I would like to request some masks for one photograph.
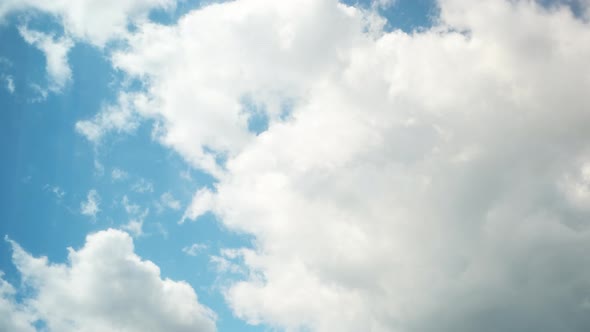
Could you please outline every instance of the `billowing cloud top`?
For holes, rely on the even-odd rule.
[[[130,78],[143,82],[144,91],[120,91],[119,103],[76,125],[79,131],[94,142],[111,131],[133,131],[141,119],[155,120],[154,137],[184,157],[188,163],[215,176],[215,188],[199,188],[184,218],[192,220],[211,210],[226,228],[254,236],[254,248],[223,251],[221,259],[237,267],[224,285],[224,296],[235,315],[251,324],[264,324],[285,331],[397,331],[401,332],[590,331],[590,130],[589,93],[590,28],[587,2],[580,2],[578,13],[557,4],[549,6],[526,0],[440,0],[440,14],[432,28],[410,33],[384,30],[385,21],[372,9],[349,7],[335,0],[274,1],[242,0],[208,5],[190,12],[170,26],[144,21],[124,39],[128,45],[111,53],[112,64]],[[147,326],[213,329],[211,314],[202,308],[188,285],[160,279],[156,267],[133,256],[129,237],[119,232],[110,231],[89,237],[84,249],[70,253],[70,266],[53,266],[15,250],[18,267],[40,291],[32,306],[58,328],[72,324],[60,311],[84,307],[78,324],[106,329],[112,327]],[[139,300],[137,281],[155,294],[137,308],[137,317],[120,317],[112,306]],[[269,123],[261,134],[248,129],[252,118],[260,112]],[[102,300],[101,295],[119,288],[128,290],[121,298]],[[57,295],[65,299],[66,307],[52,306]],[[90,30],[75,33],[93,38]]]
[[[33,295],[25,300],[23,308],[18,308],[9,297],[11,286],[0,280],[0,311],[5,307],[9,314],[0,320],[0,326],[13,326],[10,331],[31,331],[32,327],[22,322],[42,320],[51,331],[188,331],[215,331],[215,316],[210,310],[199,303],[192,287],[186,283],[161,278],[159,269],[153,262],[141,260],[134,252],[133,241],[126,232],[110,229],[87,236],[85,246],[76,251],[70,248],[67,265],[49,263],[46,257],[36,258],[24,251],[17,243],[10,241],[13,248],[13,261],[21,274],[24,283],[33,290]]]

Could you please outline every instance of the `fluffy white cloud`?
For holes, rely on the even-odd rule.
[[[135,109],[140,115],[157,120],[158,138],[194,164],[220,179],[214,190],[200,189],[184,218],[195,218],[211,209],[226,227],[255,236],[255,248],[222,259],[225,264],[238,264],[247,271],[244,280],[232,284],[224,293],[235,314],[253,324],[264,323],[287,330],[338,331],[586,331],[590,326],[590,255],[588,182],[585,169],[590,160],[590,114],[587,110],[590,81],[587,65],[590,54],[590,26],[563,7],[544,8],[532,1],[482,0],[441,0],[439,22],[430,30],[410,34],[382,31],[377,14],[344,6],[335,0],[285,1],[244,0],[211,5],[190,13],[173,26],[145,24],[130,38],[130,48],[115,54],[112,61],[118,68],[143,81],[148,89]],[[247,130],[252,103],[269,117],[268,130],[257,136]]]
[[[99,211],[100,213],[100,207],[99,209],[100,201],[100,197],[98,193],[95,189],[93,189],[88,192],[86,201],[82,201],[80,204],[80,212],[84,215],[90,216],[94,218]]]
[[[105,107],[91,119],[78,121],[75,126],[76,131],[94,144],[98,144],[106,133],[113,131],[120,133],[129,133],[134,131],[139,125],[139,119],[132,109],[134,102],[134,95],[120,94],[117,105],[110,105]]]
[[[339,70],[342,59],[339,52],[349,49],[363,37],[362,30],[379,23],[359,14],[358,10],[331,2],[306,0],[302,2],[251,0],[214,4],[192,12],[181,18],[177,25],[171,26],[144,24],[129,39],[130,49],[114,53],[113,62],[116,67],[145,82],[149,91],[136,101],[135,109],[142,115],[157,120],[160,125],[155,132],[162,143],[175,149],[194,165],[218,176],[224,172],[215,160],[229,156],[233,156],[256,137],[248,128],[248,121],[253,112],[252,106],[261,105],[272,123],[285,117],[284,105],[288,99],[300,97],[309,87],[320,84],[324,75]]]
[[[0,21],[10,14],[33,10],[43,12],[58,18],[61,22],[67,35],[77,39],[83,40],[102,47],[109,40],[122,38],[127,32],[128,26],[144,20],[150,11],[157,8],[166,9],[172,9],[176,5],[176,0],[55,0],[51,1],[39,0],[5,0],[0,3]]]
[[[46,70],[50,82],[49,89],[55,92],[60,92],[70,80],[72,75],[68,62],[67,55],[73,44],[71,40],[65,37],[60,38],[56,38],[52,35],[37,31],[30,30],[24,26],[20,26],[19,31],[26,42],[36,47],[44,53],[46,60]]]
[[[0,272],[0,331],[23,332],[32,332],[36,331],[32,324],[36,320],[33,315],[17,303],[15,299],[16,291],[13,286],[4,280],[2,279],[4,273]]]
[[[123,332],[142,331],[193,331],[204,332],[215,331],[215,314],[198,302],[197,296],[191,286],[184,282],[161,278],[159,268],[150,261],[144,261],[134,253],[133,241],[128,234],[117,230],[110,229],[87,236],[85,245],[79,250],[69,249],[68,264],[50,264],[46,257],[33,257],[14,242],[10,241],[13,248],[13,260],[21,275],[25,286],[29,287],[34,291],[24,299],[25,306],[39,319],[45,322],[50,331],[119,331]],[[5,331],[34,331],[30,328],[10,328]],[[26,322],[26,318],[10,315],[14,322],[18,323],[16,319]],[[0,324],[4,323],[7,319],[3,314],[0,319]],[[0,311],[5,309],[4,302],[0,301]],[[2,283],[0,290],[5,290],[6,284]]]

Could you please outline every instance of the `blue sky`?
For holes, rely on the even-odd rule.
[[[136,255],[159,266],[161,280],[186,281],[199,296],[192,304],[211,309],[217,331],[309,330],[314,331],[429,331],[441,321],[441,331],[467,331],[479,322],[492,328],[500,326],[493,313],[507,322],[506,332],[539,325],[526,323],[547,309],[546,326],[558,327],[570,321],[569,331],[582,331],[590,322],[576,311],[589,299],[569,298],[567,289],[556,293],[564,308],[518,309],[522,306],[550,300],[535,290],[556,286],[542,266],[519,267],[533,252],[573,276],[564,283],[589,290],[581,278],[589,272],[573,266],[585,263],[583,253],[590,182],[585,152],[583,92],[588,82],[564,65],[580,66],[589,50],[582,44],[589,33],[584,2],[573,2],[575,15],[566,15],[568,7],[541,7],[525,1],[497,1],[488,8],[463,1],[408,0],[342,3],[360,9],[352,14],[330,1],[305,2],[300,9],[270,5],[267,13],[256,0],[208,5],[190,1],[137,2],[129,0],[109,10],[126,15],[123,21],[102,11],[111,32],[81,18],[82,26],[68,9],[30,1],[21,7],[0,6],[0,156],[0,233],[11,241],[0,241],[0,277],[17,290],[6,306],[17,318],[17,307],[31,305],[27,320],[39,330],[62,331],[66,323],[26,301],[55,290],[27,282],[27,256],[19,263],[15,242],[31,255],[68,269],[68,247],[79,253],[91,245],[86,236],[112,228],[128,233]],[[500,300],[489,294],[519,289],[518,283],[509,277],[483,280],[491,269],[533,281],[513,298]],[[562,160],[552,162],[551,147],[538,152],[529,160],[523,157],[537,145],[551,143],[562,153]],[[567,98],[564,123],[551,125],[556,101]],[[465,304],[439,311],[436,297],[465,298]],[[554,90],[542,84],[552,79],[577,83],[580,88]],[[66,44],[65,64],[49,65],[51,53]],[[579,49],[543,59],[557,45],[577,45]],[[503,124],[513,111],[525,114],[510,127]],[[103,327],[118,327],[109,317],[96,314]],[[281,40],[277,47],[267,36],[276,28]],[[97,139],[81,126],[85,122],[101,133]],[[465,286],[451,286],[459,268]],[[453,31],[473,31],[473,42]],[[427,289],[433,298],[416,294],[414,287]],[[88,321],[79,320],[77,328],[89,332]],[[546,137],[534,143],[523,132]],[[386,24],[371,32],[377,16]],[[508,238],[505,252],[498,252],[502,238]],[[559,263],[570,254],[574,264]],[[523,168],[509,169],[504,159]],[[566,248],[551,256],[553,246]],[[517,143],[509,150],[505,138]],[[518,223],[512,233],[507,221]]]

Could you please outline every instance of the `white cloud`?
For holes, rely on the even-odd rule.
[[[114,168],[111,173],[111,177],[113,181],[121,181],[127,178],[128,177],[128,173],[125,171],[118,168]]]
[[[215,314],[209,309],[199,303],[196,293],[190,285],[182,281],[174,281],[160,276],[160,269],[152,262],[143,260],[135,254],[132,239],[128,234],[117,230],[110,229],[87,236],[85,245],[79,250],[69,249],[67,264],[51,264],[46,257],[33,257],[14,242],[10,241],[13,248],[13,261],[21,275],[24,285],[33,291],[26,293],[25,302],[27,308],[46,324],[50,331],[78,331],[82,332],[115,331],[129,332],[138,331],[200,331],[204,332],[215,331]],[[26,317],[0,315],[0,325],[13,318],[13,325],[6,331],[35,331],[31,328],[14,328],[16,323],[26,324]],[[0,311],[6,307],[0,298]],[[6,284],[0,284],[4,288]]]
[[[36,47],[44,53],[46,60],[46,69],[50,82],[48,89],[55,92],[60,92],[71,79],[72,74],[68,63],[67,54],[74,43],[69,39],[64,37],[57,39],[53,36],[42,32],[30,30],[24,26],[19,27],[19,32],[26,42]]]
[[[109,40],[123,38],[127,33],[128,26],[144,21],[151,10],[159,8],[168,10],[174,8],[176,0],[123,0],[115,1],[93,0],[58,0],[54,1],[36,0],[5,0],[0,3],[0,22],[8,15],[34,10],[49,14],[59,19],[64,28],[66,34],[78,40],[86,41],[98,46],[104,46]]]
[[[168,208],[174,210],[178,210],[181,208],[181,204],[179,200],[175,199],[173,195],[169,192],[166,192],[162,194],[160,198],[160,202],[163,207]]]
[[[130,219],[128,223],[121,226],[121,229],[126,231],[130,233],[134,238],[140,237],[144,235],[143,227],[144,223],[144,219]]]
[[[139,121],[131,106],[134,102],[134,96],[126,94],[121,94],[117,104],[104,107],[99,113],[89,120],[78,121],[75,126],[77,132],[93,143],[98,144],[106,133],[113,131],[120,133],[132,133],[139,125]]]
[[[135,237],[139,237],[144,235],[143,227],[145,218],[149,215],[149,208],[143,209],[137,204],[131,203],[126,195],[122,198],[122,204],[126,212],[131,218],[128,223],[121,226],[121,229],[125,230],[131,233]]]
[[[213,209],[213,195],[211,191],[207,188],[201,188],[194,195],[191,203],[184,213],[180,223],[184,223],[186,219],[195,219],[209,211]]]
[[[135,111],[159,122],[158,139],[196,167],[207,170],[220,181],[215,188],[198,190],[183,218],[193,219],[212,209],[226,228],[253,235],[255,249],[239,251],[239,264],[246,272],[243,280],[231,284],[224,295],[237,316],[253,324],[262,323],[289,331],[523,331],[588,330],[590,322],[587,315],[590,241],[585,206],[587,185],[582,168],[590,159],[590,114],[587,109],[590,81],[584,71],[590,56],[590,29],[588,23],[578,20],[565,7],[548,10],[531,1],[472,0],[442,0],[438,26],[411,34],[378,30],[382,22],[372,13],[350,8],[331,0],[285,1],[240,0],[203,7],[184,16],[175,26],[143,24],[130,39],[130,47],[113,55],[115,66],[146,83],[145,103]],[[246,96],[262,106],[269,118],[268,130],[257,136],[247,130]],[[230,258],[221,256],[215,261],[230,264]],[[292,101],[285,117],[284,101]]]
[[[13,77],[10,75],[3,75],[2,77],[4,80],[6,85],[6,89],[10,94],[14,94],[15,92],[15,87]]]
[[[24,308],[18,304],[15,298],[16,291],[13,286],[4,280],[2,279],[4,273],[0,272],[0,331],[23,332],[32,332],[36,331],[32,324],[36,320],[34,316]]]
[[[31,85],[30,83],[30,88],[35,92],[36,96],[28,99],[28,102],[34,103],[41,102],[45,101],[47,99],[48,95],[48,90],[43,88],[37,84],[32,83]]]
[[[196,256],[201,252],[207,249],[209,247],[205,244],[195,243],[191,245],[183,248],[182,247],[182,252],[190,256]]]
[[[337,70],[342,60],[339,56],[340,51],[348,49],[363,37],[362,30],[377,22],[366,20],[357,10],[325,1],[309,1],[301,2],[251,0],[210,5],[185,15],[177,25],[165,26],[148,23],[141,25],[138,32],[129,37],[130,49],[115,52],[112,61],[116,67],[145,82],[149,92],[143,96],[141,105],[135,105],[136,112],[146,117],[155,119],[159,124],[156,137],[164,144],[176,150],[193,165],[220,177],[224,170],[215,161],[221,157],[233,156],[255,138],[256,134],[248,131],[248,118],[252,113],[244,99],[263,106],[272,124],[284,116],[284,100],[303,96],[312,86],[321,82],[324,76]],[[310,20],[317,13],[324,21]],[[206,31],[216,31],[215,38]]]
[[[127,214],[134,215],[139,214],[141,210],[141,208],[139,205],[131,203],[127,196],[128,195],[124,195],[121,202]]]
[[[388,9],[392,7],[396,4],[397,1],[395,0],[372,0],[371,3],[372,6],[377,9]]]
[[[95,159],[94,162],[94,174],[99,177],[103,176],[104,174],[104,165],[97,159]]]
[[[88,192],[86,201],[82,201],[80,204],[80,211],[83,215],[90,216],[94,218],[95,218],[97,213],[101,211],[99,207],[100,203],[100,197],[95,189],[92,189]]]
[[[132,185],[132,190],[138,193],[151,193],[154,191],[154,187],[152,182],[143,178],[142,178]]]

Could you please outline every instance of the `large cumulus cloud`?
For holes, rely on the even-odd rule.
[[[255,248],[225,251],[226,258],[239,265],[244,277],[230,282],[224,293],[235,314],[253,324],[264,323],[286,330],[341,331],[584,331],[590,329],[590,237],[587,220],[590,209],[590,114],[588,110],[590,33],[583,1],[577,14],[562,6],[542,6],[534,1],[470,0],[440,0],[440,16],[432,29],[408,34],[400,31],[384,32],[381,19],[373,12],[345,6],[333,0],[290,2],[243,0],[208,6],[190,13],[173,26],[145,24],[129,40],[129,48],[114,54],[113,65],[145,83],[147,90],[130,97],[137,113],[157,121],[155,136],[196,166],[212,173],[219,181],[213,190],[200,189],[185,216],[193,219],[210,209],[227,228],[255,236]],[[252,106],[250,100],[270,119],[268,129],[258,136],[247,129]]]

